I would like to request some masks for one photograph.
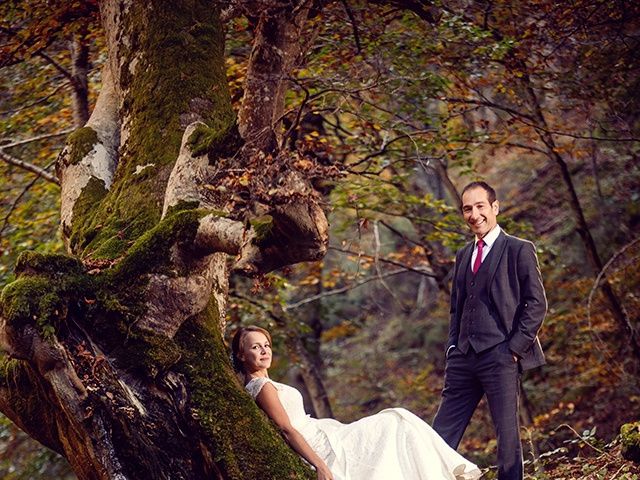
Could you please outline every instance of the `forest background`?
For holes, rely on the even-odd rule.
[[[471,238],[459,215],[460,189],[471,180],[484,179],[497,188],[501,209],[499,224],[508,232],[535,242],[550,306],[540,337],[549,364],[522,377],[522,429],[528,478],[638,478],[638,465],[622,457],[621,425],[640,420],[640,288],[640,7],[637,2],[605,1],[448,2],[364,1],[326,2],[312,13],[298,41],[305,45],[287,81],[286,107],[280,119],[284,140],[297,155],[295,168],[308,174],[330,223],[328,252],[321,261],[302,263],[251,279],[231,276],[225,338],[239,325],[259,324],[273,331],[277,361],[271,376],[301,386],[310,412],[348,422],[390,406],[404,406],[429,422],[434,416],[442,389],[450,281],[455,251]],[[53,168],[68,135],[85,124],[100,90],[106,47],[93,2],[6,2],[2,4],[0,106],[0,286],[14,282],[16,261],[22,252],[61,253],[66,250],[60,233],[60,185]],[[64,458],[39,445],[3,416],[0,422],[0,479],[75,478]],[[246,85],[246,73],[259,17],[229,10],[226,22],[226,74],[234,107],[238,110]],[[484,403],[472,420],[459,451],[492,473],[496,442]],[[238,173],[235,185],[250,185],[252,172]]]

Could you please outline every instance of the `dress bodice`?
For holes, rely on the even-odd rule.
[[[286,412],[293,427],[299,430],[305,428],[311,420],[311,417],[305,412],[304,407],[303,398],[300,392],[296,389],[288,385],[272,381],[271,379],[264,377],[255,377],[245,387],[255,400],[266,383],[271,383],[277,390],[278,397],[282,405]]]

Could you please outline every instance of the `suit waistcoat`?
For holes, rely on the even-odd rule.
[[[489,271],[490,257],[495,252],[493,248],[482,263],[475,275],[469,265],[465,266],[465,299],[461,316],[457,348],[466,354],[471,346],[477,354],[506,340],[507,336],[498,314],[493,306],[489,296]]]

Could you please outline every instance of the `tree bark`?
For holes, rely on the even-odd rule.
[[[77,35],[71,42],[72,64],[71,77],[71,81],[73,89],[72,102],[74,125],[78,128],[83,127],[89,118],[89,107],[88,96],[89,92],[88,83],[89,59],[89,48],[83,35]]]
[[[245,82],[244,95],[238,118],[240,133],[250,147],[257,150],[272,151],[281,143],[281,133],[280,128],[284,109],[284,98],[289,80],[288,76],[302,52],[305,45],[300,39],[312,4],[309,0],[283,2],[282,6],[270,7],[267,0],[258,18],[251,56]]]
[[[66,457],[79,479],[313,478],[314,474],[290,449],[244,391],[231,368],[223,336],[229,270],[228,254],[236,257],[231,269],[250,274],[261,274],[290,263],[320,258],[327,249],[327,221],[303,175],[288,172],[290,191],[286,201],[262,203],[257,209],[269,220],[255,223],[247,212],[239,216],[228,196],[207,196],[207,181],[228,181],[211,175],[220,162],[256,163],[260,158],[243,159],[224,71],[224,34],[216,5],[204,0],[134,2],[122,0],[103,0],[100,7],[109,55],[97,104],[86,125],[72,134],[56,165],[62,188],[62,227],[69,255],[22,254],[16,266],[16,281],[4,288],[0,302],[0,341],[7,354],[1,357],[0,409],[27,433]],[[204,132],[208,142],[194,141]],[[287,152],[275,152],[285,163]],[[283,108],[274,102],[272,111]]]

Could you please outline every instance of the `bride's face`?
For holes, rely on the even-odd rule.
[[[269,368],[272,360],[272,354],[271,345],[267,337],[262,332],[249,332],[242,340],[239,358],[243,363],[245,370],[249,373]]]

